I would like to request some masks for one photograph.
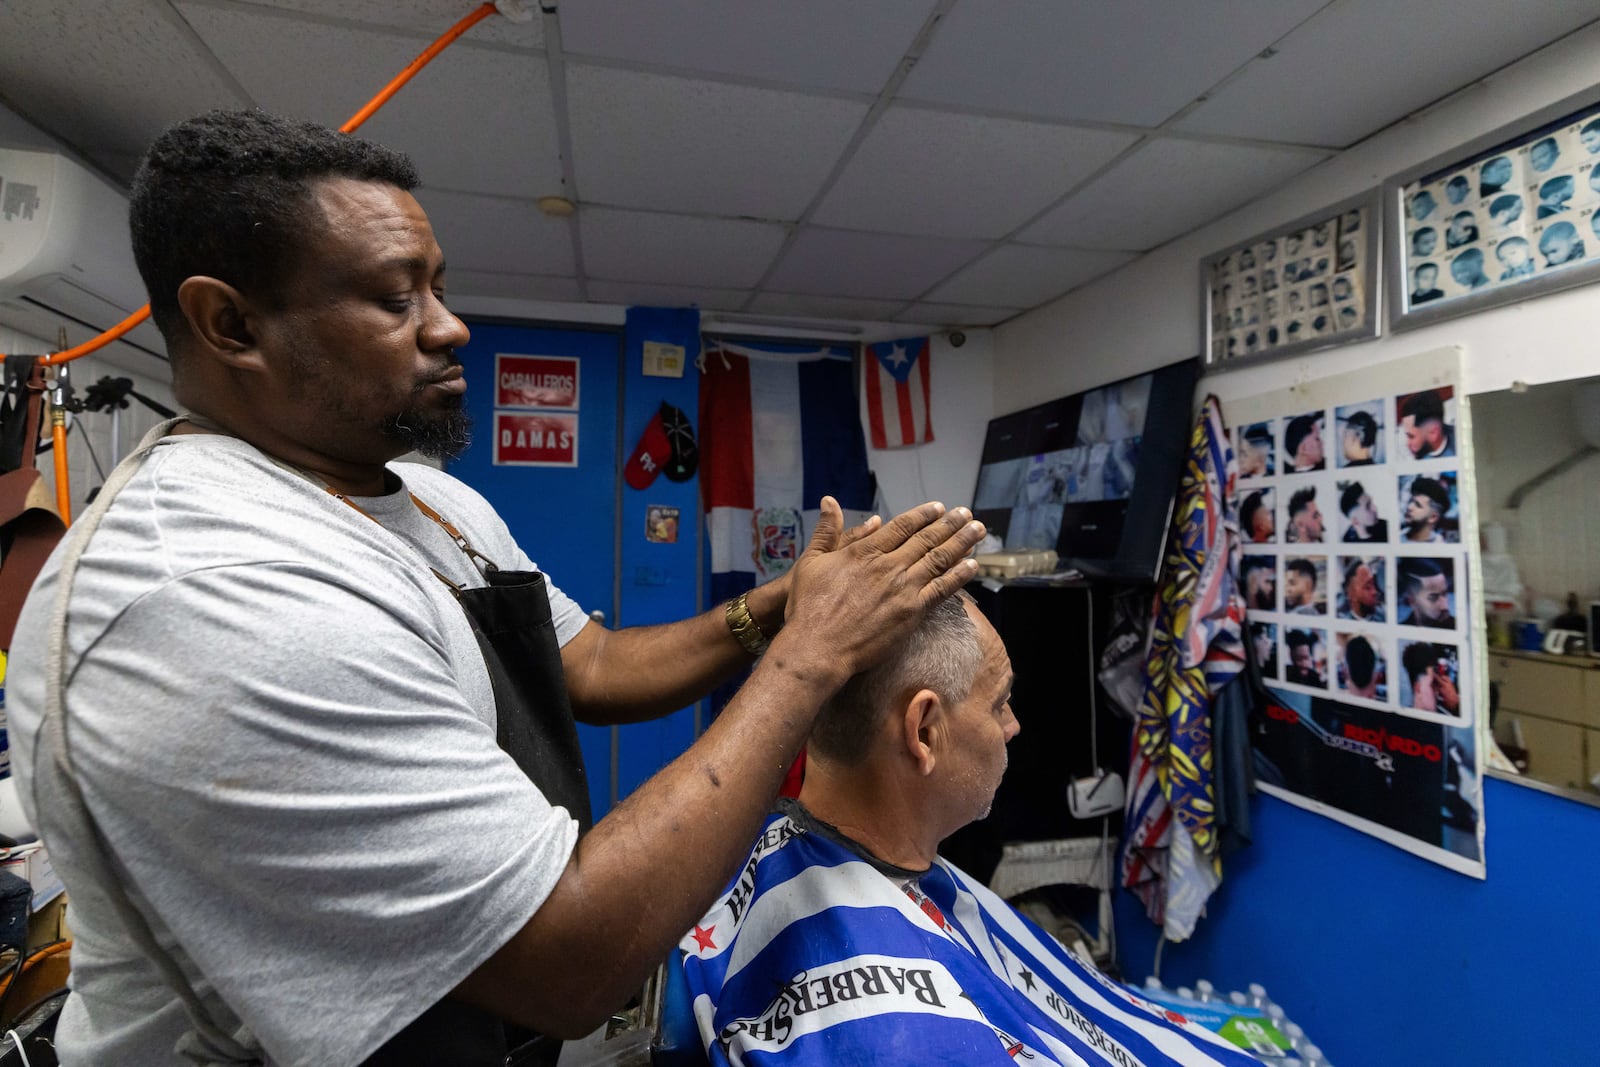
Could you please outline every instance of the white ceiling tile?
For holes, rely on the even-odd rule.
[[[1020,241],[1097,249],[1148,250],[1204,224],[1253,199],[1325,158],[1303,152],[1154,138],[1020,234]]]
[[[544,59],[488,49],[459,48],[444,51],[359,130],[359,136],[409,153],[428,185],[473,192],[531,196],[561,193],[560,166]],[[202,5],[179,0],[180,9],[207,44],[265,109],[337,126],[345,121],[415,57],[418,51],[416,39],[386,32],[325,25],[284,14]],[[494,106],[484,106],[487,87],[492,87]],[[295,57],[291,76],[284,63],[284,56]],[[274,48],[260,47],[263,40],[274,41]]]
[[[782,225],[744,220],[702,218],[588,207],[579,215],[586,272],[590,277],[624,281],[734,288],[754,286],[768,269],[787,235]]]
[[[802,294],[764,292],[754,298],[746,310],[750,313],[832,319],[875,321],[885,321],[904,304],[904,300],[870,300]]]
[[[560,7],[563,46],[568,53],[683,68],[819,88],[876,94],[882,89],[934,6],[933,0],[821,0],[732,3],[721,0],[679,0],[673,3],[640,4],[637,0],[588,0]]]
[[[990,247],[987,242],[873,234],[805,227],[764,284],[767,289],[783,292],[846,296],[874,299],[913,298]]]
[[[520,274],[451,269],[448,277],[449,297],[454,303],[464,297],[487,297],[547,301],[580,301],[582,297],[575,278],[544,275]]]
[[[893,320],[939,326],[984,326],[995,325],[1021,313],[1023,309],[1019,307],[982,307],[966,305],[917,303],[893,316]]]
[[[929,294],[930,301],[984,305],[1033,307],[1052,299],[1094,278],[1110,272],[1135,258],[1131,253],[1044,248],[1011,244],[1003,246],[965,269]]]
[[[729,311],[739,309],[749,294],[740,290],[627,282],[592,280],[588,282],[590,301],[632,307],[698,307],[710,310]]]
[[[1255,60],[1241,75],[1176,125],[1185,130],[1337,146],[1349,145],[1600,16],[1594,0],[1555,0],[1509,5],[1500,0],[1338,0],[1285,40],[1272,58]]]
[[[166,125],[214,107],[242,107],[249,104],[214,67],[175,17],[166,17],[145,4],[108,5],[99,0],[57,0],[51,3],[0,2],[0,90],[11,103],[62,139],[84,150],[109,150],[141,154]]]
[[[410,30],[438,37],[473,10],[473,6],[458,0],[248,0],[255,5],[325,17]],[[493,41],[536,50],[543,50],[543,31],[536,5],[529,3],[535,17],[524,23],[515,23],[497,13],[475,24],[460,41]]]
[[[882,115],[812,218],[819,224],[849,228],[945,237],[1001,238],[1136,141],[1135,135],[1029,122],[937,112],[918,108],[892,107]]]
[[[574,268],[568,222],[544,216],[532,203],[422,188],[415,193],[429,219],[449,267],[475,271],[552,275],[573,273]]]
[[[796,220],[818,190],[868,109],[863,103],[572,64],[567,69],[573,150],[579,193],[585,200],[620,206],[668,209],[681,212]]]
[[[1057,118],[1075,118],[1153,126],[1164,121],[1319,8],[1327,0],[1211,0],[1203,5],[1157,0],[960,0],[941,23],[934,40],[902,86],[902,97]]]

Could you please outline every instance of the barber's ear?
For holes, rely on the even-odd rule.
[[[926,776],[932,773],[936,764],[939,734],[945,711],[938,695],[930,689],[922,689],[915,693],[906,704],[901,720],[903,744],[919,775]]]
[[[180,284],[177,295],[179,305],[189,325],[193,344],[206,354],[232,366],[253,369],[261,366],[253,324],[254,308],[246,297],[232,286],[215,278],[197,275],[187,278]]]

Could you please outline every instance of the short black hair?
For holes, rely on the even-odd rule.
[[[1299,513],[1314,502],[1316,491],[1314,487],[1306,487],[1295,492],[1291,497],[1289,502],[1288,513],[1291,517]]]
[[[1450,509],[1450,497],[1447,489],[1441,481],[1427,476],[1417,476],[1410,482],[1409,493],[1413,496],[1422,496],[1428,499],[1441,518],[1447,514]]]
[[[1401,657],[1402,665],[1413,685],[1428,669],[1435,666],[1440,658],[1439,647],[1430,643],[1419,642],[1408,645],[1403,651]]]
[[[1305,414],[1291,420],[1285,432],[1285,450],[1291,457],[1296,453],[1300,444],[1312,431],[1316,421],[1321,418],[1321,414]]]
[[[1302,558],[1294,558],[1287,561],[1286,566],[1286,571],[1300,573],[1315,582],[1317,573],[1314,565],[1309,560]]]
[[[1240,570],[1241,579],[1245,579],[1250,573],[1261,570],[1273,571],[1275,566],[1274,561],[1275,557],[1254,555],[1248,555],[1243,557]]]
[[[1408,396],[1401,406],[1399,413],[1401,418],[1411,417],[1416,425],[1420,425],[1428,421],[1443,421],[1444,412],[1443,401],[1436,390],[1428,389]]]
[[[1304,646],[1310,648],[1316,644],[1316,639],[1310,631],[1300,630],[1289,630],[1285,638],[1287,646],[1292,650],[1297,647]]]
[[[1357,686],[1364,687],[1371,683],[1377,663],[1376,653],[1368,639],[1358,635],[1350,639],[1346,646],[1345,657],[1349,680]]]
[[[1398,560],[1399,582],[1402,595],[1409,594],[1419,587],[1424,580],[1434,577],[1449,577],[1442,566],[1433,559],[1422,557],[1403,557]]]
[[[185,279],[199,274],[214,277],[271,306],[281,307],[285,286],[297,269],[303,238],[322,222],[313,206],[313,182],[327,177],[342,177],[387,184],[409,191],[419,184],[418,174],[406,155],[311,122],[282,118],[254,110],[215,110],[169,127],[153,141],[134,176],[130,200],[130,224],[134,256],[150,298],[152,317],[171,348],[186,335],[176,291]]]
[[[1356,411],[1346,421],[1347,428],[1357,430],[1360,435],[1360,440],[1362,447],[1370,448],[1375,445],[1378,434],[1378,422],[1368,411]]]
[[[1264,491],[1257,491],[1247,495],[1240,508],[1240,521],[1241,529],[1248,535],[1253,528],[1253,519],[1256,513],[1265,505],[1264,496]]]
[[[1264,444],[1270,445],[1272,441],[1272,434],[1269,426],[1264,423],[1258,423],[1250,426],[1245,430],[1244,439],[1258,445]]]
[[[1366,560],[1358,557],[1347,560],[1345,565],[1342,577],[1341,587],[1346,590],[1360,568],[1366,565]]]

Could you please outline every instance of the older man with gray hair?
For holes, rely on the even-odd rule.
[[[1006,767],[1006,745],[1020,730],[1010,706],[1012,667],[999,635],[965,594],[941,604],[877,666],[853,677],[823,709],[810,736],[805,782],[797,799],[781,801],[724,897],[679,944],[700,1035],[712,1064],[781,1062],[795,1065],[891,1062],[938,1064],[1144,1064],[1250,1065],[1255,1061],[1181,1015],[1168,1014],[1096,972],[991,892],[936,855],[942,839],[987,814]]]

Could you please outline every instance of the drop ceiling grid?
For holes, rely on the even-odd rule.
[[[473,5],[462,0],[242,0],[188,0],[219,7],[265,7],[322,19],[334,19],[405,30],[434,39],[474,9]],[[529,8],[535,10],[535,18],[519,24],[495,14],[477,23],[462,39],[462,43],[492,42],[537,51],[544,47],[542,27],[535,5],[530,3]]]
[[[589,297],[595,301],[620,306],[697,307],[707,310],[728,311],[737,310],[749,295],[745,290],[598,280],[592,280],[588,282]]]
[[[574,263],[564,220],[547,218],[530,202],[438,190],[425,187],[416,191],[418,200],[428,214],[435,236],[454,275],[454,269],[528,274],[573,275]]]
[[[1131,253],[1049,248],[1011,244],[1000,246],[943,282],[926,294],[927,301],[991,305],[1015,303],[1033,307],[1059,296],[1092,279],[1116,269],[1137,257]]]
[[[1600,16],[1595,0],[1553,0],[1537,5],[1490,0],[1338,0],[1281,44],[1275,56],[1254,64],[1175,125],[1198,133],[1243,134],[1275,140],[1345,147]]]
[[[989,242],[863,233],[808,226],[801,230],[763,286],[769,291],[873,299],[914,299],[932,285],[989,248]]]
[[[906,303],[902,300],[870,300],[854,298],[770,292],[762,292],[741,310],[755,314],[866,321],[886,321]]]
[[[569,61],[566,68],[575,171],[584,198],[627,207],[664,209],[697,214],[797,220],[868,109],[857,101],[604,68]]]
[[[677,284],[715,288],[750,288],[767,271],[787,235],[783,225],[745,220],[707,218],[592,207],[579,214],[588,278],[658,284]]]
[[[166,124],[208,107],[247,105],[236,89],[195,47],[195,43],[177,20],[143,3],[107,6],[98,0],[58,0],[51,4],[14,2],[0,5],[0,90],[39,123],[59,132],[61,122],[69,125],[66,139],[85,153],[141,153]]]
[[[1136,138],[1128,134],[891,106],[879,119],[813,216],[813,222],[841,228],[960,238],[998,238],[1005,235],[1132,144]]]
[[[1300,151],[1283,151],[1155,137],[1016,236],[1019,242],[1107,250],[1146,251],[1206,223],[1264,193],[1319,162],[1320,157]]]
[[[461,191],[534,196],[559,189],[560,168],[544,60],[537,56],[478,49],[464,55],[444,56],[421,72],[360,130],[362,136],[409,153],[428,185]],[[325,25],[285,15],[199,5],[179,0],[181,10],[204,41],[267,110],[337,125],[347,119],[416,55],[417,41],[394,33]],[[295,77],[285,78],[282,55],[296,56]],[[496,97],[485,100],[484,84],[495,85]],[[261,40],[279,42],[274,50],[261,49]]]
[[[959,0],[903,88],[907,99],[963,104],[1063,119],[1086,119],[1155,127],[1310,15],[1328,0],[1225,0],[1199,5],[1161,0],[1120,0],[1116,3],[1070,0],[1021,3],[1016,0]]]
[[[719,4],[702,1],[644,5],[634,0],[587,0],[560,8],[563,45],[575,60],[588,55],[644,65],[666,64],[682,69],[794,86],[877,95],[934,6],[934,0],[808,0],[804,3]]]

